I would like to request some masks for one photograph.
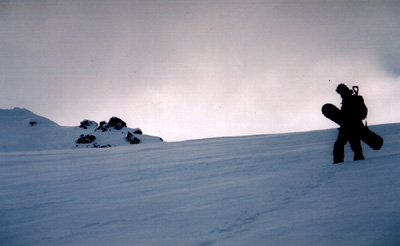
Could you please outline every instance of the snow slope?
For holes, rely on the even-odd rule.
[[[346,149],[346,161],[338,165],[332,165],[332,146],[337,134],[336,129],[299,133],[207,139],[172,143],[159,143],[101,149],[65,149],[0,153],[0,246],[27,245],[185,245],[192,246],[239,245],[400,245],[400,166],[400,124],[393,124],[370,127],[385,138],[385,143],[381,151],[373,151],[364,145],[365,160],[353,162],[350,150]]]
[[[131,145],[125,138],[128,132],[135,132],[139,128],[133,129],[124,127],[120,130],[110,129],[105,132],[93,128],[83,129],[78,126],[74,127],[67,127],[61,126],[54,122],[46,118],[37,115],[26,109],[20,108],[12,109],[0,109],[0,152],[19,151],[47,150],[54,149],[66,149],[87,147],[91,147],[95,144],[99,146],[104,146],[108,145],[115,146]],[[76,144],[76,140],[82,135],[92,135],[97,138],[92,144]],[[160,142],[160,138],[145,135],[135,134],[135,136],[141,140],[141,143],[149,143]],[[33,126],[29,123],[32,121],[36,123]]]

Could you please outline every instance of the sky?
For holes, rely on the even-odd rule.
[[[121,118],[132,128],[140,127],[145,134],[159,136],[168,141],[216,137],[305,131],[338,127],[321,115],[321,106],[327,102],[340,106],[341,98],[335,91],[337,85],[343,83],[349,86],[358,85],[369,110],[368,125],[400,122],[400,44],[400,1],[284,1],[190,0],[114,1],[0,0],[0,109],[23,107],[65,126],[75,126],[85,119],[102,121],[114,116]]]

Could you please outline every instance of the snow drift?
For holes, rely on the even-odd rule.
[[[207,139],[170,143],[159,143],[101,149],[71,149],[69,145],[64,149],[48,150],[36,151],[8,152],[3,147],[0,159],[0,245],[10,246],[19,245],[184,245],[192,246],[243,245],[400,245],[400,166],[400,124],[371,126],[370,128],[385,138],[385,144],[380,151],[373,151],[363,144],[366,160],[353,162],[351,151],[346,148],[346,161],[338,165],[332,165],[332,146],[337,134],[337,129],[299,133]],[[28,145],[19,149],[31,149]],[[19,146],[14,139],[14,146]]]

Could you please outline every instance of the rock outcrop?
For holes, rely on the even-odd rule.
[[[80,122],[80,128],[87,129],[93,128],[97,128],[98,124],[94,121],[86,120],[84,120]]]
[[[77,139],[76,143],[79,144],[85,144],[92,143],[96,138],[95,136],[91,135],[86,135],[86,136],[82,134],[80,137],[80,138]]]
[[[128,132],[126,139],[126,140],[132,144],[138,144],[140,143],[140,139],[136,138],[133,133]]]

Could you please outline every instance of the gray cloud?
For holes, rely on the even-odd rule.
[[[334,126],[321,117],[320,108],[325,101],[340,104],[334,89],[338,83],[359,84],[369,104],[371,121],[377,123],[399,121],[392,108],[398,107],[398,91],[400,55],[397,42],[400,37],[400,3],[388,1],[213,1],[1,1],[0,6],[0,75],[1,91],[0,108],[23,106],[65,125],[76,125],[84,118],[103,120],[112,115],[120,116],[133,127],[139,127],[170,140],[203,137],[308,130]]]

